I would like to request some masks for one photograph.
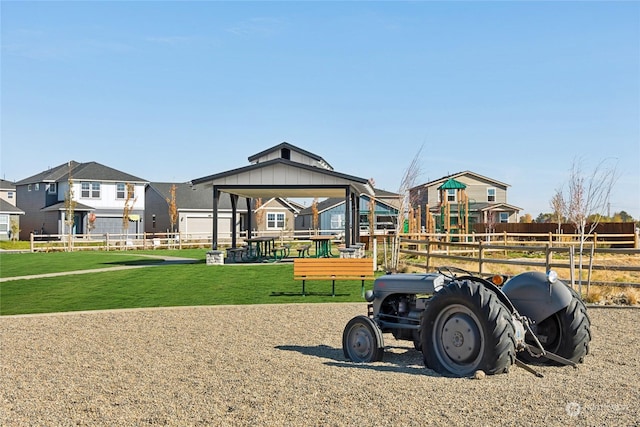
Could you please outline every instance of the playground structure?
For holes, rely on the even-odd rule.
[[[417,233],[422,231],[428,233],[444,233],[450,236],[450,241],[457,240],[456,235],[469,233],[469,199],[466,193],[466,185],[454,179],[449,179],[438,188],[439,196],[439,202],[435,215],[427,203],[425,206],[425,220],[424,229],[422,229],[421,219],[422,217],[422,207],[418,205],[415,209],[412,207],[409,212],[409,232],[413,233]]]

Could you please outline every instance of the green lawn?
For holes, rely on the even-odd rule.
[[[166,255],[196,258],[199,262],[194,264],[156,265],[144,268],[26,280],[17,280],[0,283],[0,315],[126,308],[234,304],[265,304],[303,302],[310,303],[333,302],[363,302],[360,281],[337,281],[336,286],[336,297],[331,297],[331,281],[313,281],[306,284],[307,297],[301,296],[301,281],[293,281],[293,265],[287,264],[207,266],[204,262],[205,250],[166,251]],[[157,262],[141,256],[143,252],[91,252],[62,253],[6,254],[0,255],[0,277],[11,277],[19,275],[98,268],[119,265],[131,265]],[[373,284],[365,281],[365,288],[370,289]],[[150,251],[155,256],[161,251]]]

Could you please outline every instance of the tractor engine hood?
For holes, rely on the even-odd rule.
[[[423,274],[410,274],[405,273],[401,274],[390,274],[382,276],[376,279],[374,283],[374,289],[375,297],[379,298],[384,295],[391,294],[432,294],[441,288],[445,283],[445,279],[443,275],[435,273]]]

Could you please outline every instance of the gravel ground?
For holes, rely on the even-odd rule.
[[[385,336],[387,348],[384,362],[360,365],[347,362],[341,350],[341,334],[349,318],[367,311],[365,304],[308,304],[300,305],[225,306],[135,310],[8,317],[0,318],[1,358],[1,425],[262,425],[320,425],[324,426],[379,425],[639,425],[640,336],[637,326],[640,321],[640,309],[591,308],[593,338],[591,352],[579,369],[564,367],[539,367],[546,377],[538,378],[515,365],[509,374],[492,376],[480,380],[442,377],[423,367],[421,354],[412,349],[412,344]]]

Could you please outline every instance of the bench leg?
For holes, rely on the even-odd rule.
[[[302,296],[305,296],[305,281],[303,278],[302,283]]]
[[[362,280],[361,289],[361,295],[363,298],[365,293],[364,288],[364,280]]]
[[[332,297],[335,297],[335,280],[332,280]]]

